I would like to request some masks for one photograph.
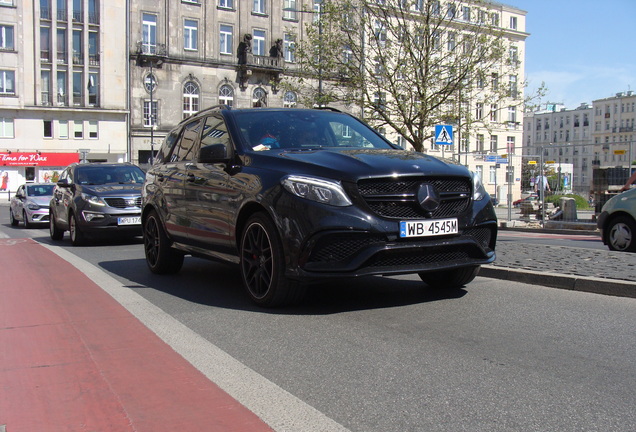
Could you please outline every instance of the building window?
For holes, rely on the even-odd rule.
[[[233,28],[228,25],[220,25],[220,54],[233,54]]]
[[[79,121],[80,122],[74,122],[74,138],[79,139],[83,139],[83,122]]]
[[[477,147],[476,151],[480,152],[484,152],[484,148],[485,138],[483,134],[478,134],[477,137]]]
[[[508,122],[515,123],[516,121],[516,107],[514,106],[509,106],[508,109]]]
[[[219,104],[227,105],[227,106],[231,107],[233,106],[233,102],[234,90],[230,85],[223,85],[219,90]]]
[[[264,89],[263,89],[259,87],[254,90],[253,95],[253,107],[266,107],[267,105],[267,94]]]
[[[499,121],[498,120],[498,105],[496,104],[491,104],[490,119],[490,121],[495,122]]]
[[[83,52],[83,45],[82,30],[73,30],[72,37],[73,61],[73,65],[84,65]]]
[[[517,98],[518,94],[517,93],[517,77],[514,75],[510,75],[509,78],[509,97],[513,98]]]
[[[492,165],[489,168],[489,183],[494,184],[496,184],[496,166]]]
[[[94,66],[99,65],[99,56],[98,49],[99,45],[98,40],[98,32],[91,31],[88,35],[89,60],[89,65]]]
[[[0,138],[14,138],[14,123],[13,119],[4,117],[0,117]]]
[[[57,104],[63,106],[68,105],[67,94],[67,72],[63,71],[57,71]]]
[[[294,35],[290,34],[284,34],[284,48],[283,46],[284,53],[284,58],[286,62],[291,62],[291,63],[295,62],[295,42]]]
[[[509,154],[514,154],[515,152],[515,137],[513,136],[508,136],[507,139],[506,147],[508,155]]]
[[[98,24],[99,22],[99,16],[98,9],[97,0],[89,0],[88,3],[89,23],[94,24]]]
[[[233,9],[233,0],[219,0],[219,6],[220,8]]]
[[[470,7],[464,6],[462,8],[462,12],[463,20],[467,22],[470,22],[471,20],[471,11]]]
[[[72,13],[73,21],[78,22],[83,22],[82,15],[82,5],[83,1],[81,0],[73,0],[73,5]]]
[[[0,94],[5,95],[15,95],[15,72],[7,70],[0,70]]]
[[[68,139],[69,137],[69,128],[68,121],[64,120],[60,120],[58,123],[58,130],[59,138],[62,139]]]
[[[475,115],[476,119],[481,119],[483,116],[483,103],[476,103],[476,108]]]
[[[68,64],[67,51],[67,29],[63,28],[58,28],[56,32],[57,34],[57,64]]]
[[[41,70],[41,105],[51,105],[51,70]]]
[[[491,135],[490,140],[490,152],[495,152],[495,154],[498,150],[498,136],[496,135]]]
[[[44,26],[40,28],[40,60],[44,62],[51,62],[51,31],[50,27]]]
[[[517,30],[517,17],[513,16],[511,16],[510,19],[510,29]]]
[[[144,13],[142,20],[142,54],[156,54],[156,46],[157,42],[156,38],[157,26],[157,17],[158,16]]]
[[[88,88],[89,105],[94,106],[98,106],[99,102],[98,98],[99,88],[99,75],[96,73],[90,73],[88,83],[87,90]]]
[[[475,169],[475,173],[479,176],[479,178],[483,180],[483,166],[481,165],[476,165]]]
[[[292,20],[297,20],[298,18],[297,8],[297,4],[296,0],[284,0],[283,18],[285,19]]]
[[[98,137],[98,122],[96,121],[89,121],[88,123],[88,127],[89,139],[97,139]]]
[[[509,49],[509,53],[510,61],[516,64],[518,61],[518,48],[515,46],[511,46]]]
[[[288,108],[292,108],[296,106],[297,104],[297,94],[291,91],[287,91],[284,96],[283,105],[284,107]]]
[[[197,50],[198,36],[198,23],[195,21],[186,19],[184,22],[184,50],[190,50],[195,51]]]
[[[253,51],[254,55],[263,56],[265,55],[265,36],[266,34],[264,30],[254,30],[253,37]]]
[[[44,120],[43,123],[43,137],[46,138],[53,138],[53,130],[52,121],[50,120]]]
[[[143,111],[144,127],[152,127],[157,124],[158,114],[158,101],[152,101],[152,105],[148,99],[144,101]],[[151,109],[152,106],[152,111]]]
[[[193,82],[189,81],[184,85],[183,92],[183,117],[184,119],[194,114],[199,111],[199,87]]]
[[[14,50],[14,27],[6,25],[0,25],[0,49],[5,50]]]
[[[253,12],[256,13],[260,14],[264,14],[266,13],[265,6],[265,0],[253,0]]]
[[[83,77],[81,72],[73,72],[73,103],[75,106],[79,106],[83,105]]]
[[[448,33],[447,44],[447,49],[448,51],[452,51],[455,49],[456,45],[456,33],[454,32],[450,32]]]
[[[156,91],[157,85],[156,77],[152,74],[148,74],[144,79],[144,85],[146,92],[150,93]]]

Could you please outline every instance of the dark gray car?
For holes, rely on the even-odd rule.
[[[80,163],[68,166],[61,174],[54,191],[50,206],[50,235],[53,240],[61,240],[65,231],[69,231],[73,246],[85,243],[88,238],[115,234],[129,236],[141,236],[141,189],[145,176],[144,172],[137,166],[129,163]]]

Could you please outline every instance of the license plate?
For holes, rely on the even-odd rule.
[[[119,217],[118,220],[118,225],[137,225],[141,224],[141,218],[140,216],[137,216],[133,217]]]
[[[458,223],[456,218],[451,218],[449,219],[413,221],[404,221],[400,222],[400,238],[415,237],[421,237],[445,235],[458,233]]]

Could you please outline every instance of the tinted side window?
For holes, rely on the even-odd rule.
[[[182,129],[178,129],[174,131],[167,135],[158,153],[155,157],[156,161],[161,163],[168,159],[168,155],[170,155],[178,139],[179,134]]]
[[[178,142],[171,156],[170,161],[174,162],[191,160],[194,158],[195,150],[194,148],[196,144],[201,131],[202,119],[197,119],[185,125],[181,138]]]

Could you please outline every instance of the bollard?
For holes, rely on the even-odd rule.
[[[559,201],[561,209],[563,213],[563,220],[568,221],[574,221],[578,219],[577,215],[576,202],[574,198],[561,197]]]

